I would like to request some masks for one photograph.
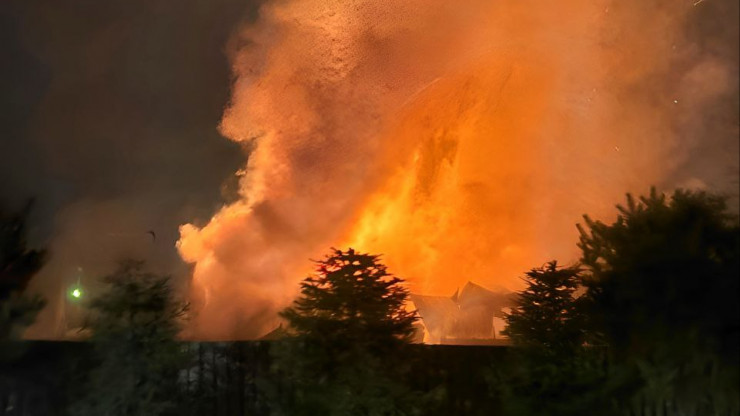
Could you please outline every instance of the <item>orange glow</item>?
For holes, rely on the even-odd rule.
[[[319,258],[332,246],[383,254],[390,271],[408,280],[413,292],[448,296],[470,279],[486,287],[518,288],[521,272],[550,260],[573,261],[577,256],[575,224],[585,212],[597,217],[613,214],[612,206],[628,191],[642,192],[663,179],[687,152],[676,149],[671,130],[675,104],[648,81],[670,63],[676,29],[692,5],[654,4],[575,0],[546,3],[539,1],[387,1],[305,1],[267,2],[257,22],[234,37],[231,46],[235,82],[232,100],[221,125],[223,134],[252,150],[241,183],[242,200],[222,208],[205,227],[182,226],[179,247],[183,259],[194,264],[193,291],[201,309],[191,328],[193,336],[208,338],[256,337],[276,325],[276,313],[296,295],[299,281],[311,270],[310,258]]]

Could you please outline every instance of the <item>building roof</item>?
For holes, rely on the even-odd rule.
[[[435,343],[455,343],[455,340],[488,340],[496,338],[493,322],[494,317],[503,318],[503,309],[512,306],[514,302],[514,295],[510,292],[503,290],[495,292],[469,281],[461,290],[457,290],[451,297],[412,294],[411,299],[414,304],[429,335],[428,341]]]
[[[415,306],[427,331],[435,338],[441,337],[450,332],[454,326],[459,307],[451,297],[431,296],[411,294],[411,299]]]
[[[289,337],[290,333],[284,328],[282,322],[278,327],[267,333],[258,339],[262,341],[272,341],[281,340]]]

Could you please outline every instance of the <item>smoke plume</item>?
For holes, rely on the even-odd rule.
[[[548,260],[575,261],[576,224],[584,213],[607,219],[626,192],[645,193],[651,184],[666,190],[678,186],[731,190],[737,184],[738,155],[737,2],[719,0],[626,2],[573,0],[556,2],[470,0],[462,3],[445,1],[276,0],[262,6],[257,21],[244,27],[229,43],[235,81],[231,100],[222,120],[221,133],[251,150],[240,179],[240,200],[223,207],[206,226],[183,225],[178,246],[183,259],[194,264],[193,293],[199,310],[190,335],[205,338],[257,337],[276,324],[276,312],[291,300],[311,265],[308,259],[321,257],[331,245],[382,254],[391,271],[408,280],[413,292],[448,295],[469,280],[490,287],[518,288],[517,275]]]

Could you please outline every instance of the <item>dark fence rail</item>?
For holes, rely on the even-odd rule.
[[[83,343],[61,342],[27,341],[28,342],[5,343],[0,344],[0,416],[52,416],[64,414],[60,411],[66,407],[67,392],[71,385],[79,379],[76,366],[90,356],[92,350],[90,345]]]
[[[291,397],[291,386],[280,373],[272,370],[270,349],[274,341],[246,341],[242,342],[199,342],[183,343],[182,347],[190,352],[193,359],[190,365],[180,371],[180,385],[185,398],[181,415],[245,416],[271,415],[276,404]],[[14,345],[14,359],[0,362],[0,416],[55,416],[63,414],[74,394],[84,382],[86,373],[91,364],[92,345],[82,342],[55,342],[29,341]],[[489,397],[485,370],[504,358],[508,347],[484,346],[414,345],[411,353],[414,357],[408,382],[412,388],[425,392],[443,385],[445,398],[438,414],[447,415],[492,415],[495,409]],[[269,385],[270,398],[264,392],[264,385]]]

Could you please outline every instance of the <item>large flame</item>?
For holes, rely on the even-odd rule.
[[[249,159],[241,180],[241,200],[223,208],[202,229],[189,224],[181,228],[180,252],[186,261],[194,263],[193,292],[200,300],[200,311],[194,321],[193,334],[206,338],[256,337],[275,324],[276,312],[293,298],[311,263],[334,245],[382,254],[391,271],[408,280],[414,292],[449,295],[469,279],[488,287],[518,288],[517,275],[550,259],[575,260],[575,226],[583,213],[608,216],[625,191],[645,191],[650,184],[663,184],[691,147],[691,140],[681,142],[673,131],[678,117],[687,115],[713,98],[707,79],[676,76],[670,85],[658,78],[683,60],[674,47],[685,44],[678,29],[694,10],[691,2],[536,1],[468,1],[302,0],[271,2],[262,7],[259,19],[234,37],[231,45],[235,82],[232,101],[223,118],[222,133],[249,149]],[[715,64],[713,82],[731,83],[731,70]]]

